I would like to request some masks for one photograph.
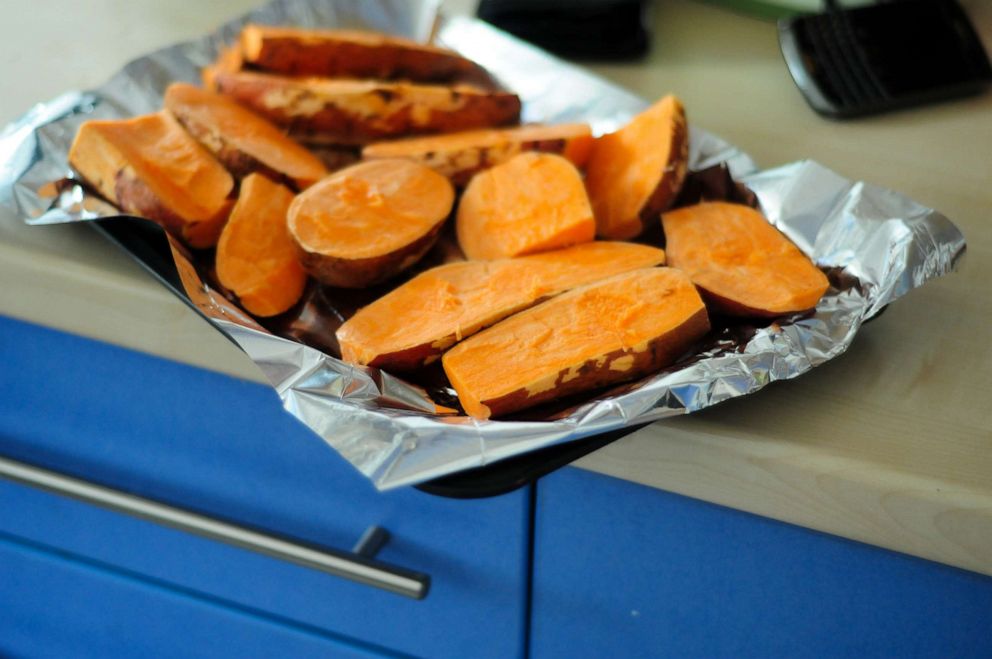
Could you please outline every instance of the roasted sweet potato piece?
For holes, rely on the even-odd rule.
[[[688,134],[684,109],[676,96],[666,96],[637,116],[621,129],[598,138],[594,144],[587,165],[586,184],[596,217],[598,236],[611,239],[630,239],[640,234],[648,224],[656,220],[658,214],[672,204],[680,191],[686,175],[688,159]]]
[[[241,49],[239,44],[222,49],[215,60],[201,71],[201,77],[204,87],[208,90],[213,91],[217,91],[216,77],[220,74],[228,74],[240,71],[244,68],[244,60]]]
[[[662,218],[670,264],[686,272],[703,293],[706,300],[714,311],[736,316],[771,317],[813,309],[830,285],[826,276],[790,241],[766,220],[760,212],[747,206],[724,202],[705,202],[663,213]]]
[[[239,197],[221,234],[216,253],[216,271],[221,284],[237,295],[243,307],[252,314],[264,317],[279,314],[293,306],[302,295],[308,277],[299,261],[297,248],[287,229],[286,215],[294,196],[292,191],[260,174],[249,174],[241,183]]]
[[[306,270],[323,283],[339,287],[362,288],[389,278],[417,262],[433,244],[454,202],[454,189],[447,179],[426,166],[407,160],[381,160],[360,163],[334,173],[297,196],[288,211],[288,229],[302,252],[301,260]]]
[[[357,364],[370,365],[397,372],[414,369],[434,361],[447,349],[464,338],[542,300],[566,290],[631,270],[663,264],[666,256],[660,249],[638,244],[614,242],[591,242],[566,249],[513,259],[451,263],[427,270],[360,310],[339,328],[336,334],[345,360]]]
[[[443,86],[364,80],[345,80],[322,78],[298,78],[246,71],[232,72],[217,71],[213,77],[218,90],[287,130],[291,137],[306,143],[339,144],[361,144],[403,135],[430,134],[513,124],[519,119],[520,101],[516,94],[500,91],[487,91],[467,85]]]
[[[670,267],[633,270],[565,293],[511,317],[460,343],[443,356],[443,367],[466,413],[480,419],[504,415],[564,396],[643,376],[672,363],[709,330],[708,315],[697,291],[685,274]]]
[[[553,154],[530,152],[515,156],[506,162],[475,175],[459,201],[456,222],[458,243],[468,258],[482,260],[513,257],[558,249],[593,240],[595,236],[595,222],[580,173],[567,159]]]
[[[241,50],[247,64],[262,70],[285,74],[351,78],[398,79],[426,82],[472,81],[478,83],[489,82],[489,77],[483,68],[453,51],[397,37],[369,32],[345,30],[324,30],[248,25],[241,32]]]
[[[456,186],[464,187],[477,172],[502,163],[522,152],[537,151],[562,155],[580,169],[587,161],[593,140],[588,124],[573,123],[557,125],[527,125],[502,129],[486,129],[373,143],[362,148],[362,157],[366,159],[406,157],[421,162],[449,177]]]
[[[123,211],[156,221],[194,247],[209,247],[216,243],[230,208],[229,196],[234,186],[233,178],[216,159],[187,133],[170,113],[163,111],[124,120],[97,120],[85,122],[78,131],[69,152],[69,162],[78,173],[105,198]]]
[[[174,115],[190,134],[214,154],[217,159],[237,178],[243,178],[253,172],[260,172],[275,180],[288,182],[296,189],[304,189],[327,174],[327,170],[319,159],[309,151],[286,136],[271,123],[241,106],[227,96],[207,91],[186,83],[174,83],[167,88],[164,101],[166,108]]]

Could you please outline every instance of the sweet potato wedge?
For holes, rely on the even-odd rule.
[[[430,134],[513,124],[519,119],[520,101],[516,94],[500,91],[486,91],[469,85],[443,86],[381,81],[316,78],[298,78],[246,71],[232,72],[217,71],[213,77],[217,89],[288,131],[291,137],[306,143],[329,144],[361,144],[403,135]]]
[[[195,248],[209,247],[216,243],[231,206],[228,198],[234,186],[233,178],[214,157],[185,131],[170,113],[163,111],[124,120],[97,120],[85,122],[76,135],[69,153],[69,162],[79,175],[105,198],[123,211],[156,221]]]
[[[702,292],[707,302],[714,311],[735,316],[772,317],[813,309],[830,285],[826,276],[787,238],[768,222],[760,212],[747,206],[724,202],[706,202],[665,212],[662,219],[670,265],[685,271]]]
[[[573,288],[631,270],[663,264],[666,256],[660,249],[638,244],[614,242],[591,242],[566,249],[513,259],[451,263],[427,270],[360,310],[339,328],[336,334],[345,361],[400,372],[415,369],[437,360],[445,350],[464,338],[542,300]]]
[[[553,154],[530,152],[520,154],[501,164],[479,173],[473,178],[461,197],[456,218],[457,241],[468,259],[484,260],[513,257],[558,249],[593,240],[596,228],[594,218],[580,173],[567,159]]]
[[[405,157],[421,162],[450,178],[456,186],[463,187],[478,172],[506,161],[520,153],[530,151],[553,153],[563,156],[581,169],[587,161],[593,140],[589,125],[581,123],[556,125],[527,125],[502,129],[484,129],[424,137],[419,137],[373,143],[362,148],[362,158],[367,159]]]
[[[687,275],[670,267],[633,270],[565,293],[492,326],[454,347],[442,357],[443,367],[467,414],[482,419],[500,416],[564,396],[630,380],[669,365],[710,329],[705,305]]]
[[[265,317],[282,313],[294,305],[302,295],[308,277],[299,261],[297,248],[287,229],[286,213],[295,196],[291,190],[257,173],[248,175],[241,183],[239,197],[221,234],[216,251],[216,273],[222,285],[237,295],[243,307],[253,315]]]
[[[620,130],[598,138],[592,148],[587,165],[586,184],[596,217],[598,236],[611,239],[631,239],[638,235],[675,201],[685,179],[688,161],[688,134],[684,110],[680,101],[675,96],[666,96],[638,115]]]
[[[218,91],[217,86],[216,79],[219,74],[227,74],[239,72],[244,69],[244,60],[241,49],[240,44],[236,44],[222,49],[215,60],[201,71],[201,79],[205,88],[211,91]]]
[[[447,179],[426,166],[407,160],[382,160],[360,163],[334,173],[297,196],[288,210],[288,230],[301,250],[303,267],[322,283],[337,287],[362,288],[387,279],[417,262],[433,244],[454,202],[454,189]]]
[[[298,190],[308,187],[327,174],[327,170],[318,158],[302,146],[287,137],[274,125],[223,95],[204,90],[186,83],[174,83],[167,88],[164,99],[165,107],[174,115],[190,134],[208,149],[236,178],[241,179],[253,172],[260,172],[277,181],[287,182]]]
[[[240,43],[245,62],[252,67],[281,74],[353,78],[398,79],[426,82],[472,81],[478,83],[487,83],[490,77],[481,66],[452,51],[402,38],[364,31],[340,30],[322,30],[254,25],[247,25],[241,32]]]

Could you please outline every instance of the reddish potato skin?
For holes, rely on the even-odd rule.
[[[287,130],[291,137],[301,142],[315,144],[347,144],[358,145],[393,137],[439,133],[512,124],[518,121],[521,107],[519,97],[505,92],[463,88],[445,88],[445,101],[459,105],[455,108],[418,107],[411,103],[405,103],[401,88],[384,82],[382,88],[370,89],[367,93],[368,98],[376,97],[393,106],[383,114],[363,114],[352,111],[335,101],[333,94],[322,97],[304,81],[282,76],[243,72],[230,72],[217,71],[213,79],[218,91],[229,95],[240,103]]]
[[[118,172],[114,185],[117,206],[124,212],[152,220],[161,225],[169,232],[178,237],[194,248],[208,248],[216,245],[228,214],[233,204],[229,202],[217,216],[208,220],[192,222],[186,221],[166,206],[146,183],[134,176],[134,172],[128,166]]]
[[[308,273],[325,285],[343,288],[365,288],[384,281],[406,269],[421,259],[434,244],[447,218],[443,218],[427,233],[417,240],[393,252],[368,258],[349,259],[308,251],[299,245],[301,263]]]

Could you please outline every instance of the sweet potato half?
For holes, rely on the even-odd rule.
[[[631,271],[600,282],[572,290],[500,322],[455,346],[442,357],[443,367],[466,413],[481,420],[508,414],[557,398],[640,377],[672,363],[710,329],[704,304],[688,276],[673,268],[651,268]]]
[[[78,173],[105,198],[123,211],[153,220],[195,248],[211,247],[216,243],[231,206],[228,198],[234,186],[233,178],[218,161],[183,129],[172,115],[165,111],[124,120],[96,120],[85,122],[80,128],[69,151],[69,162]]]
[[[273,124],[241,106],[228,97],[208,91],[186,83],[174,83],[167,88],[164,99],[165,107],[173,114],[192,136],[202,144],[237,178],[241,179],[253,172],[260,172],[275,180],[288,182],[296,189],[304,189],[326,175],[327,170],[319,159],[299,144],[288,138]]]
[[[330,175],[297,196],[288,210],[288,229],[300,249],[303,267],[322,283],[337,287],[361,288],[383,281],[416,263],[433,245],[454,201],[454,189],[447,179],[426,166],[407,160],[381,160],[356,164]]]
[[[479,173],[473,178],[461,197],[456,218],[456,228],[458,243],[468,258],[483,260],[514,257],[562,248],[592,240],[595,236],[595,221],[580,173],[567,159],[553,154],[531,152],[520,154],[501,164]]]
[[[292,75],[300,75],[353,78],[398,79],[426,82],[472,81],[478,83],[487,83],[490,78],[483,68],[453,51],[394,36],[355,30],[323,30],[253,25],[245,26],[240,35],[241,52],[247,65],[263,70]]]
[[[362,150],[362,158],[369,159],[405,157],[421,162],[450,178],[457,187],[464,187],[477,172],[502,163],[523,152],[534,151],[553,153],[563,156],[580,168],[586,164],[593,141],[589,124],[573,123],[557,125],[529,125],[500,129],[486,129],[380,142],[367,145]]]
[[[339,328],[336,335],[345,361],[400,372],[414,369],[437,360],[443,352],[459,341],[500,320],[551,296],[619,273],[664,264],[665,254],[660,249],[638,244],[614,242],[591,242],[566,249],[513,259],[451,263],[427,270],[360,310]]]
[[[382,81],[317,78],[299,78],[246,71],[231,72],[215,71],[213,78],[216,89],[289,131],[291,137],[307,143],[342,144],[359,144],[406,135],[439,133],[512,124],[519,119],[520,101],[516,94],[500,91],[489,91],[466,85],[444,86]]]
[[[586,184],[596,217],[598,236],[611,239],[630,239],[637,236],[666,209],[672,204],[680,191],[686,175],[688,160],[688,132],[683,106],[675,96],[666,96],[638,115],[620,130],[598,138],[592,148],[587,165]]]
[[[238,199],[221,234],[216,250],[216,271],[221,284],[237,295],[243,307],[253,315],[265,317],[282,313],[294,305],[302,295],[308,276],[299,261],[297,248],[287,229],[286,216],[294,195],[292,191],[260,174],[250,174],[242,181]]]
[[[744,205],[722,202],[706,202],[696,205],[677,209],[663,214],[662,221],[670,265],[685,271],[703,292],[708,304],[716,311],[733,316],[771,317],[813,309],[830,285],[826,276],[790,241],[766,220],[760,212]]]

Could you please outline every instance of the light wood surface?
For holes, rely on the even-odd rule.
[[[644,63],[590,67],[597,73],[652,99],[672,90],[684,99],[690,119],[747,150],[763,168],[810,157],[847,176],[892,188],[945,213],[965,232],[969,250],[960,271],[910,294],[865,328],[847,354],[795,381],[773,385],[761,393],[688,417],[656,424],[582,460],[579,466],[992,575],[992,297],[987,288],[992,268],[992,95],[843,124],[821,119],[807,108],[789,77],[778,50],[774,25],[687,0],[655,3],[655,50]],[[86,227],[0,227],[0,312],[250,379],[262,378],[245,356],[128,259]],[[90,0],[67,6],[50,0],[39,0],[7,12],[0,24],[0,52],[6,89],[0,101],[0,122],[8,122],[36,103],[66,90],[96,86],[129,59],[160,46],[201,34],[255,4],[246,0],[192,4],[137,0],[128,3]],[[965,2],[989,44],[992,6],[980,0]]]

